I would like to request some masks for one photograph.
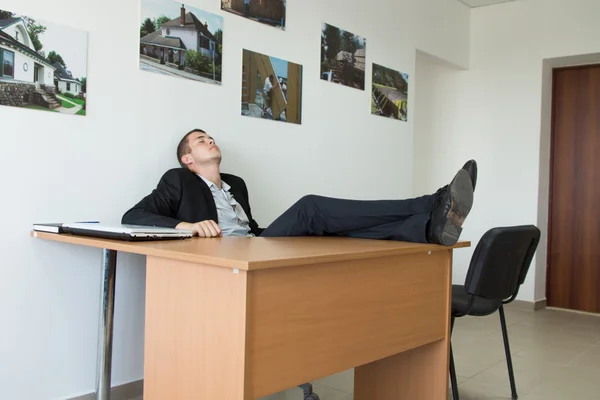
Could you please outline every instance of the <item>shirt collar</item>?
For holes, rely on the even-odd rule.
[[[213,187],[218,190],[218,188],[216,184],[202,176],[198,174],[197,174],[209,187],[210,188],[212,189]],[[222,187],[223,190],[228,191],[230,190],[230,186],[226,183],[227,182],[221,181]]]

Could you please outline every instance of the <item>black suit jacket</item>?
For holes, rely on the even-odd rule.
[[[209,186],[197,175],[185,168],[176,168],[168,171],[162,176],[156,188],[122,216],[122,224],[128,224],[174,228],[181,222],[195,223],[207,220],[213,220],[218,223],[217,209]],[[222,173],[221,178],[231,187],[230,192],[244,210],[249,219],[251,232],[257,236],[263,231],[252,217],[247,187],[243,179],[234,175]]]

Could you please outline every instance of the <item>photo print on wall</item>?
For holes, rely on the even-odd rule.
[[[87,58],[88,36],[86,32],[4,10],[0,10],[0,105],[17,107],[75,115],[86,116],[87,66]]]
[[[221,9],[248,19],[285,30],[286,18],[286,0],[221,0]]]
[[[244,49],[243,51],[242,94],[241,111],[242,115],[258,118],[276,120],[290,123],[301,124],[302,82],[302,66],[297,64]]]
[[[141,70],[164,75],[208,83],[221,84],[222,80],[222,69],[223,17],[171,0],[141,0],[141,16],[139,58],[139,66]]]
[[[372,114],[400,120],[407,121],[408,75],[373,63],[372,80],[372,86],[371,109]]]
[[[357,35],[328,24],[324,23],[322,28],[321,41],[321,73],[320,78],[323,80],[363,90],[365,89],[365,71],[366,39]]]

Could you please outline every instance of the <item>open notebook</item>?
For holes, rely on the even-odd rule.
[[[184,230],[168,228],[142,226],[134,225],[111,225],[95,223],[94,224],[84,223],[68,223],[62,225],[65,232],[77,235],[88,236],[110,239],[133,241],[140,241],[161,240],[190,238],[194,235],[192,230]]]

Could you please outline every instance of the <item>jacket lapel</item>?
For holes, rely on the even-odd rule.
[[[193,174],[200,186],[203,195],[207,205],[207,209],[209,216],[210,214],[211,219],[218,223],[218,215],[215,202],[209,187],[197,174]]]

